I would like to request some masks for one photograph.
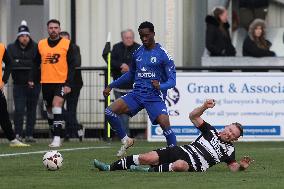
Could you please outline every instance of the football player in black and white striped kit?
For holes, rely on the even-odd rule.
[[[223,131],[219,132],[212,126],[201,118],[201,116],[206,110],[215,106],[215,101],[212,99],[205,101],[203,105],[194,109],[189,115],[189,117],[193,124],[199,129],[201,133],[194,142],[188,145],[169,147],[156,150],[143,154],[128,156],[121,159],[109,165],[94,159],[94,166],[102,171],[106,171],[125,170],[129,169],[133,171],[160,172],[165,172],[174,171],[179,172],[183,171],[198,172],[202,172],[215,165],[222,162],[226,163],[228,167],[231,171],[240,171],[248,168],[253,160],[249,157],[246,156],[241,159],[239,163],[235,160],[235,149],[232,143],[233,141],[237,141],[239,137],[243,135],[243,129],[241,124],[235,123],[225,126]],[[152,167],[148,168],[140,167],[140,165],[149,165]]]

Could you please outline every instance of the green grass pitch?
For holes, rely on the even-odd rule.
[[[183,188],[230,189],[255,189],[284,188],[284,142],[280,142],[236,143],[236,150],[237,159],[245,155],[249,155],[256,160],[249,169],[243,172],[231,173],[227,168],[225,164],[220,164],[203,173],[140,173],[136,173],[123,171],[109,172],[100,172],[94,169],[91,161],[95,158],[103,161],[110,162],[116,160],[115,155],[120,145],[117,141],[111,144],[100,142],[86,142],[80,143],[74,142],[64,143],[61,149],[70,148],[93,147],[107,147],[103,148],[60,152],[64,158],[64,163],[62,168],[57,171],[48,171],[43,167],[42,160],[43,154],[34,154],[5,157],[0,157],[0,188],[3,189],[46,188],[51,189],[55,188],[60,189],[101,189],[116,189],[153,188],[172,189]],[[0,144],[0,154],[16,153],[36,151],[48,150],[47,143],[38,143],[28,148],[11,148],[6,144]],[[143,141],[137,141],[134,147],[129,150],[129,154],[134,154],[146,152],[156,148],[163,147],[165,143],[150,143]]]

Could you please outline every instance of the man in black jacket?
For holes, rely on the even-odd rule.
[[[7,108],[7,102],[4,93],[4,86],[8,81],[11,69],[11,60],[4,45],[5,44],[0,43],[0,63],[1,61],[0,68],[0,125],[6,136],[6,137],[10,142],[10,146],[13,147],[25,147],[30,146],[29,144],[25,144],[16,139],[15,134],[12,128],[12,126]],[[2,60],[5,64],[5,71],[3,76],[2,69]]]
[[[129,71],[129,67],[131,63],[134,51],[140,47],[140,45],[134,41],[134,34],[133,30],[129,29],[122,31],[121,34],[122,41],[114,45],[112,50],[111,59],[111,72],[113,79],[114,80],[119,79],[118,78],[124,74],[124,73]],[[120,88],[115,88],[114,91],[115,99],[117,99],[126,94],[130,91],[132,90],[132,84],[127,84]],[[129,116],[127,115],[121,115],[121,119],[125,127],[128,134],[129,134]]]
[[[15,109],[14,116],[14,120],[16,137],[21,140],[23,136],[23,119],[26,113],[26,142],[36,142],[33,138],[33,133],[34,127],[36,120],[36,111],[38,99],[40,91],[39,75],[36,75],[34,79],[35,84],[33,88],[28,87],[29,72],[29,68],[31,69],[35,62],[35,58],[37,51],[37,44],[31,39],[29,29],[25,21],[22,21],[21,25],[18,30],[17,38],[15,42],[10,44],[7,48],[8,53],[11,57],[12,63],[11,68],[12,66],[13,90],[13,94]]]
[[[78,123],[77,116],[77,107],[79,99],[80,93],[81,88],[82,89],[83,85],[83,81],[81,71],[80,69],[76,69],[75,72],[73,81],[70,83],[71,91],[70,93],[66,95],[66,108],[65,119],[66,123],[65,128],[66,132],[65,137],[65,141],[68,141],[70,137],[75,137],[73,136],[79,137],[79,140],[82,141],[82,138],[84,134],[82,125]],[[76,53],[74,60],[75,67],[77,68],[81,67],[81,57],[80,50],[79,46],[73,43],[71,44],[75,47],[73,53]],[[63,31],[58,35],[63,38],[70,40],[70,35],[67,31]]]

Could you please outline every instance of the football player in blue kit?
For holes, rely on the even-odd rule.
[[[176,84],[176,73],[173,59],[163,47],[159,43],[155,43],[155,38],[154,25],[147,21],[140,24],[138,31],[143,45],[134,52],[130,70],[119,78],[106,87],[106,88],[103,92],[104,96],[108,96],[113,88],[118,88],[122,85],[128,83],[133,83],[133,90],[126,95],[118,99],[108,107],[106,108],[105,112],[107,120],[110,124],[113,130],[115,130],[122,142],[121,148],[116,155],[120,157],[125,155],[127,149],[133,145],[134,143],[133,139],[128,137],[118,115],[123,114],[128,114],[133,117],[135,115],[141,110],[145,108],[148,114],[150,119],[153,124],[159,124],[163,130],[163,133],[166,138],[168,146],[176,146],[176,136],[171,128],[168,114],[164,99],[165,99],[168,89],[173,88]]]

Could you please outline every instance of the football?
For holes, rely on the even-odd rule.
[[[49,151],[45,153],[43,157],[43,163],[45,167],[49,170],[55,171],[56,170],[57,170],[62,167],[63,162],[63,158],[61,154],[57,151]]]

